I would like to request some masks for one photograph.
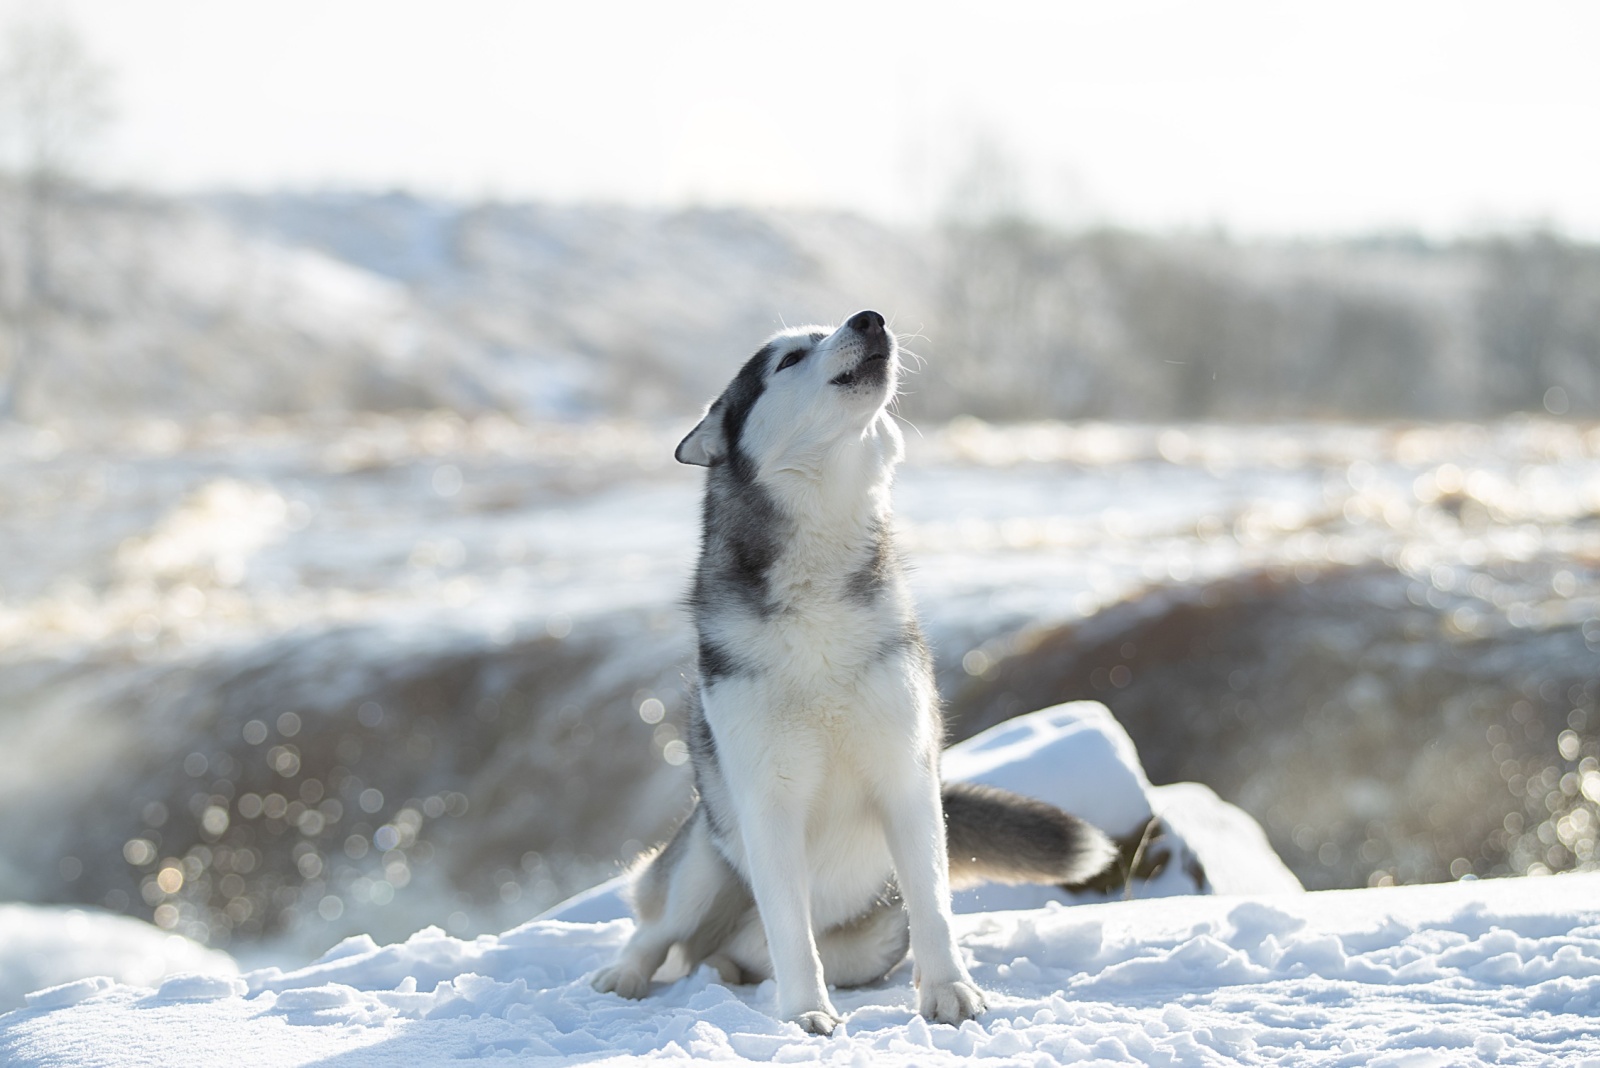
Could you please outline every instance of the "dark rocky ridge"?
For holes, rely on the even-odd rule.
[[[1600,774],[1600,625],[1593,606],[1567,600],[1576,591],[1600,587],[1600,561],[1542,558],[1516,563],[1444,569],[1432,585],[1381,566],[1246,575],[1196,589],[1170,590],[1107,611],[1082,624],[1039,632],[952,695],[949,705],[960,738],[1028,709],[1080,697],[1104,701],[1132,735],[1153,781],[1203,781],[1262,821],[1274,846],[1309,888],[1349,887],[1387,880],[1403,883],[1600,867]]]

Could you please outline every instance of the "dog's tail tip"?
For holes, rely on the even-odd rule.
[[[945,813],[952,885],[959,888],[984,882],[1053,884],[1071,887],[1083,886],[1106,869],[1119,854],[1110,838],[1093,825],[1050,804],[990,786],[968,783],[945,783],[942,790]]]

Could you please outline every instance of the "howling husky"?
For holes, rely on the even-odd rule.
[[[989,788],[939,782],[942,721],[930,661],[891,534],[890,484],[904,447],[897,425],[885,409],[898,384],[898,347],[881,314],[862,310],[837,329],[799,328],[775,335],[749,360],[675,452],[679,462],[707,467],[701,554],[689,599],[698,633],[699,686],[687,726],[697,803],[670,841],[638,868],[631,891],[639,926],[615,963],[593,976],[595,989],[640,998],[675,945],[691,966],[709,962],[730,982],[776,978],[778,1013],[811,1033],[830,1034],[840,1019],[824,984],[849,987],[881,979],[912,950],[922,1015],[954,1025],[986,1008],[953,939],[949,886],[991,881],[1078,884],[1103,870],[1114,853],[1104,834],[1048,804]]]

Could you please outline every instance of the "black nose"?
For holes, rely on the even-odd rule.
[[[885,325],[885,318],[874,310],[864,310],[857,313],[848,320],[846,326],[870,338],[875,335],[882,333]]]

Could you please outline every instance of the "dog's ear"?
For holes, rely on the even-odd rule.
[[[704,417],[676,448],[675,457],[680,463],[711,467],[722,461],[727,453],[727,445],[724,432],[721,406],[715,403]]]

